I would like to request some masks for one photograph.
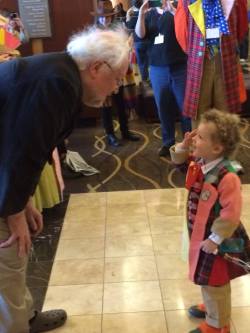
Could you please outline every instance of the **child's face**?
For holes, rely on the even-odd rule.
[[[203,122],[198,126],[197,133],[193,139],[193,155],[198,158],[202,158],[207,162],[213,161],[214,160],[223,155],[223,146],[219,143],[214,142],[212,139],[212,135],[216,130],[216,126],[211,122]]]

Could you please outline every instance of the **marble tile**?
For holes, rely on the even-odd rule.
[[[158,281],[149,281],[145,282],[133,282],[111,283],[106,283],[104,286],[104,304],[103,313],[114,313],[131,312],[154,311],[162,311],[163,307],[160,289]]]
[[[159,235],[165,234],[168,236],[174,233],[181,233],[183,229],[183,224],[186,220],[187,219],[183,216],[172,216],[156,217],[154,216],[149,219],[150,227],[152,235],[154,235],[161,234]]]
[[[155,258],[152,256],[142,256],[138,257],[116,258],[106,258],[105,263],[105,282],[115,282],[136,281],[149,281],[158,279],[155,261]]]
[[[32,245],[32,249],[29,258],[29,262],[30,262],[53,261],[56,251],[59,239],[59,233],[57,234],[47,233],[45,234],[43,233],[33,240]]]
[[[64,308],[69,316],[76,315],[101,314],[102,310],[103,284],[84,284],[86,285],[53,286],[49,286],[47,292],[46,296],[45,303],[43,310],[47,310],[59,308]]]
[[[168,333],[166,326],[165,315],[164,317],[164,312],[160,311],[158,312],[143,312],[133,313],[111,314],[104,314],[103,318],[102,333],[162,333]]]
[[[122,205],[118,204],[114,206],[108,206],[107,209],[107,222],[108,224],[110,219],[111,220],[125,221],[128,219],[134,219],[138,221],[143,221],[147,220],[147,214],[146,207],[142,205],[139,203],[135,203],[133,204],[126,204]]]
[[[249,333],[250,329],[250,307],[237,307],[232,309],[232,321],[234,325],[237,329],[237,333]]]
[[[101,333],[101,315],[88,315],[84,316],[69,316],[67,319],[66,324],[61,327],[57,329],[53,330],[53,333]]]
[[[106,207],[104,206],[95,206],[97,207],[85,206],[87,207],[83,207],[76,209],[73,207],[68,209],[65,216],[64,223],[70,223],[82,221],[93,221],[91,220],[105,221],[106,217]]]
[[[138,190],[136,191],[123,191],[107,192],[107,205],[110,206],[117,205],[117,204],[121,205],[126,204],[133,204],[138,203],[142,205],[144,205],[145,201],[144,200],[144,195],[143,190]]]
[[[47,286],[41,287],[30,287],[29,285],[29,289],[31,294],[33,298],[34,304],[34,308],[39,311],[41,311],[43,307],[45,297],[47,289]]]
[[[45,287],[49,284],[48,283],[50,276],[50,274],[53,263],[52,261],[40,261],[38,262],[30,262],[28,265],[27,272],[26,277],[27,275],[27,285],[30,287]]]
[[[104,237],[105,229],[105,221],[103,221],[93,220],[91,221],[80,220],[74,223],[65,223],[62,230],[61,235],[61,239],[74,239],[93,238]]]
[[[102,238],[95,238],[93,239],[87,239],[65,240],[61,240],[58,247],[56,255],[56,260],[79,259],[85,259],[100,258],[104,257],[104,239]]]
[[[156,256],[156,259],[157,267],[159,274],[159,276],[160,280],[167,279],[186,279],[188,275],[188,264],[181,259],[180,254],[166,254],[168,255]]]
[[[150,229],[149,224],[146,220],[144,221],[138,222],[138,220],[131,220],[121,221],[113,220],[109,221],[106,226],[106,236],[112,238],[118,236],[127,236],[146,235],[150,235]]]
[[[185,204],[187,195],[187,191],[183,188],[178,188],[174,189],[173,188],[169,189],[165,189],[149,190],[144,190],[144,192],[145,202],[149,204],[152,203],[157,205],[162,204],[171,203],[175,206],[179,208],[184,206],[183,205]]]
[[[250,274],[246,275],[231,281],[232,297],[232,306],[234,307],[238,307],[245,306],[250,307]]]
[[[50,285],[73,285],[78,284],[99,283],[103,283],[103,277],[104,259],[90,259],[86,260],[78,259],[72,259],[70,260],[63,260],[55,261],[53,267],[50,279]]]
[[[198,326],[201,321],[201,320],[189,317],[186,310],[180,310],[176,311],[165,311],[167,324],[168,329],[168,333],[186,333],[193,329],[194,329]],[[230,329],[230,333],[236,333],[236,331],[232,324]]]
[[[152,256],[153,254],[152,240],[150,236],[136,236],[138,237],[132,236],[134,237],[122,237],[110,238],[106,239],[106,243],[105,254],[106,257],[117,257],[138,256]]]
[[[173,254],[181,253],[182,240],[180,234],[178,233],[174,233],[169,236],[164,235],[162,236],[158,235],[154,235],[152,236],[153,244],[154,251],[156,255]]]
[[[185,216],[185,210],[184,205],[180,205],[179,207],[176,203],[170,201],[166,201],[166,203],[162,204],[149,203],[147,204],[147,208],[149,219],[152,219],[153,217],[162,218],[160,217],[175,216]]]
[[[191,281],[182,279],[184,280],[161,280],[160,283],[162,294],[165,310],[177,310],[186,309],[192,305],[195,304],[201,303],[202,297],[201,299],[201,295],[200,286],[194,285]]]
[[[95,207],[106,206],[106,201],[107,193],[105,192],[98,192],[94,193],[83,193],[71,194],[69,199],[68,208],[73,209],[73,208],[78,209],[82,207]]]

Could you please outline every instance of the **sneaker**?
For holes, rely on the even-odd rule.
[[[189,315],[196,318],[205,318],[206,312],[205,313],[205,308],[204,304],[197,304],[199,305],[194,305],[189,308],[188,311]]]
[[[108,144],[114,147],[122,146],[121,145],[121,144],[117,137],[113,134],[108,134],[107,136],[107,140]]]

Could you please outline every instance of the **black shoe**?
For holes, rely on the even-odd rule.
[[[162,146],[159,150],[159,156],[162,157],[170,156],[170,153],[169,148],[171,147],[166,146]]]
[[[56,329],[64,324],[67,318],[67,314],[64,310],[58,309],[54,310],[52,310],[41,312],[35,311],[35,316],[29,321],[30,329],[29,333],[36,333],[45,332]]]
[[[122,137],[124,140],[135,141],[133,142],[138,141],[140,140],[140,137],[139,136],[134,134],[129,131],[125,133],[122,133]]]
[[[122,146],[121,145],[121,144],[118,139],[114,134],[108,134],[107,136],[107,140],[108,144],[114,147]]]

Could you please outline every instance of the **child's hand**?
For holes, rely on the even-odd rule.
[[[218,245],[211,240],[209,239],[205,239],[207,240],[202,241],[200,246],[203,252],[204,251],[205,253],[212,254],[210,253],[215,253],[215,251],[218,247]]]
[[[182,142],[181,144],[180,142],[180,147],[184,149],[187,149],[192,145],[193,139],[197,132],[197,129],[196,129],[191,132],[186,132],[184,136],[184,138]]]

